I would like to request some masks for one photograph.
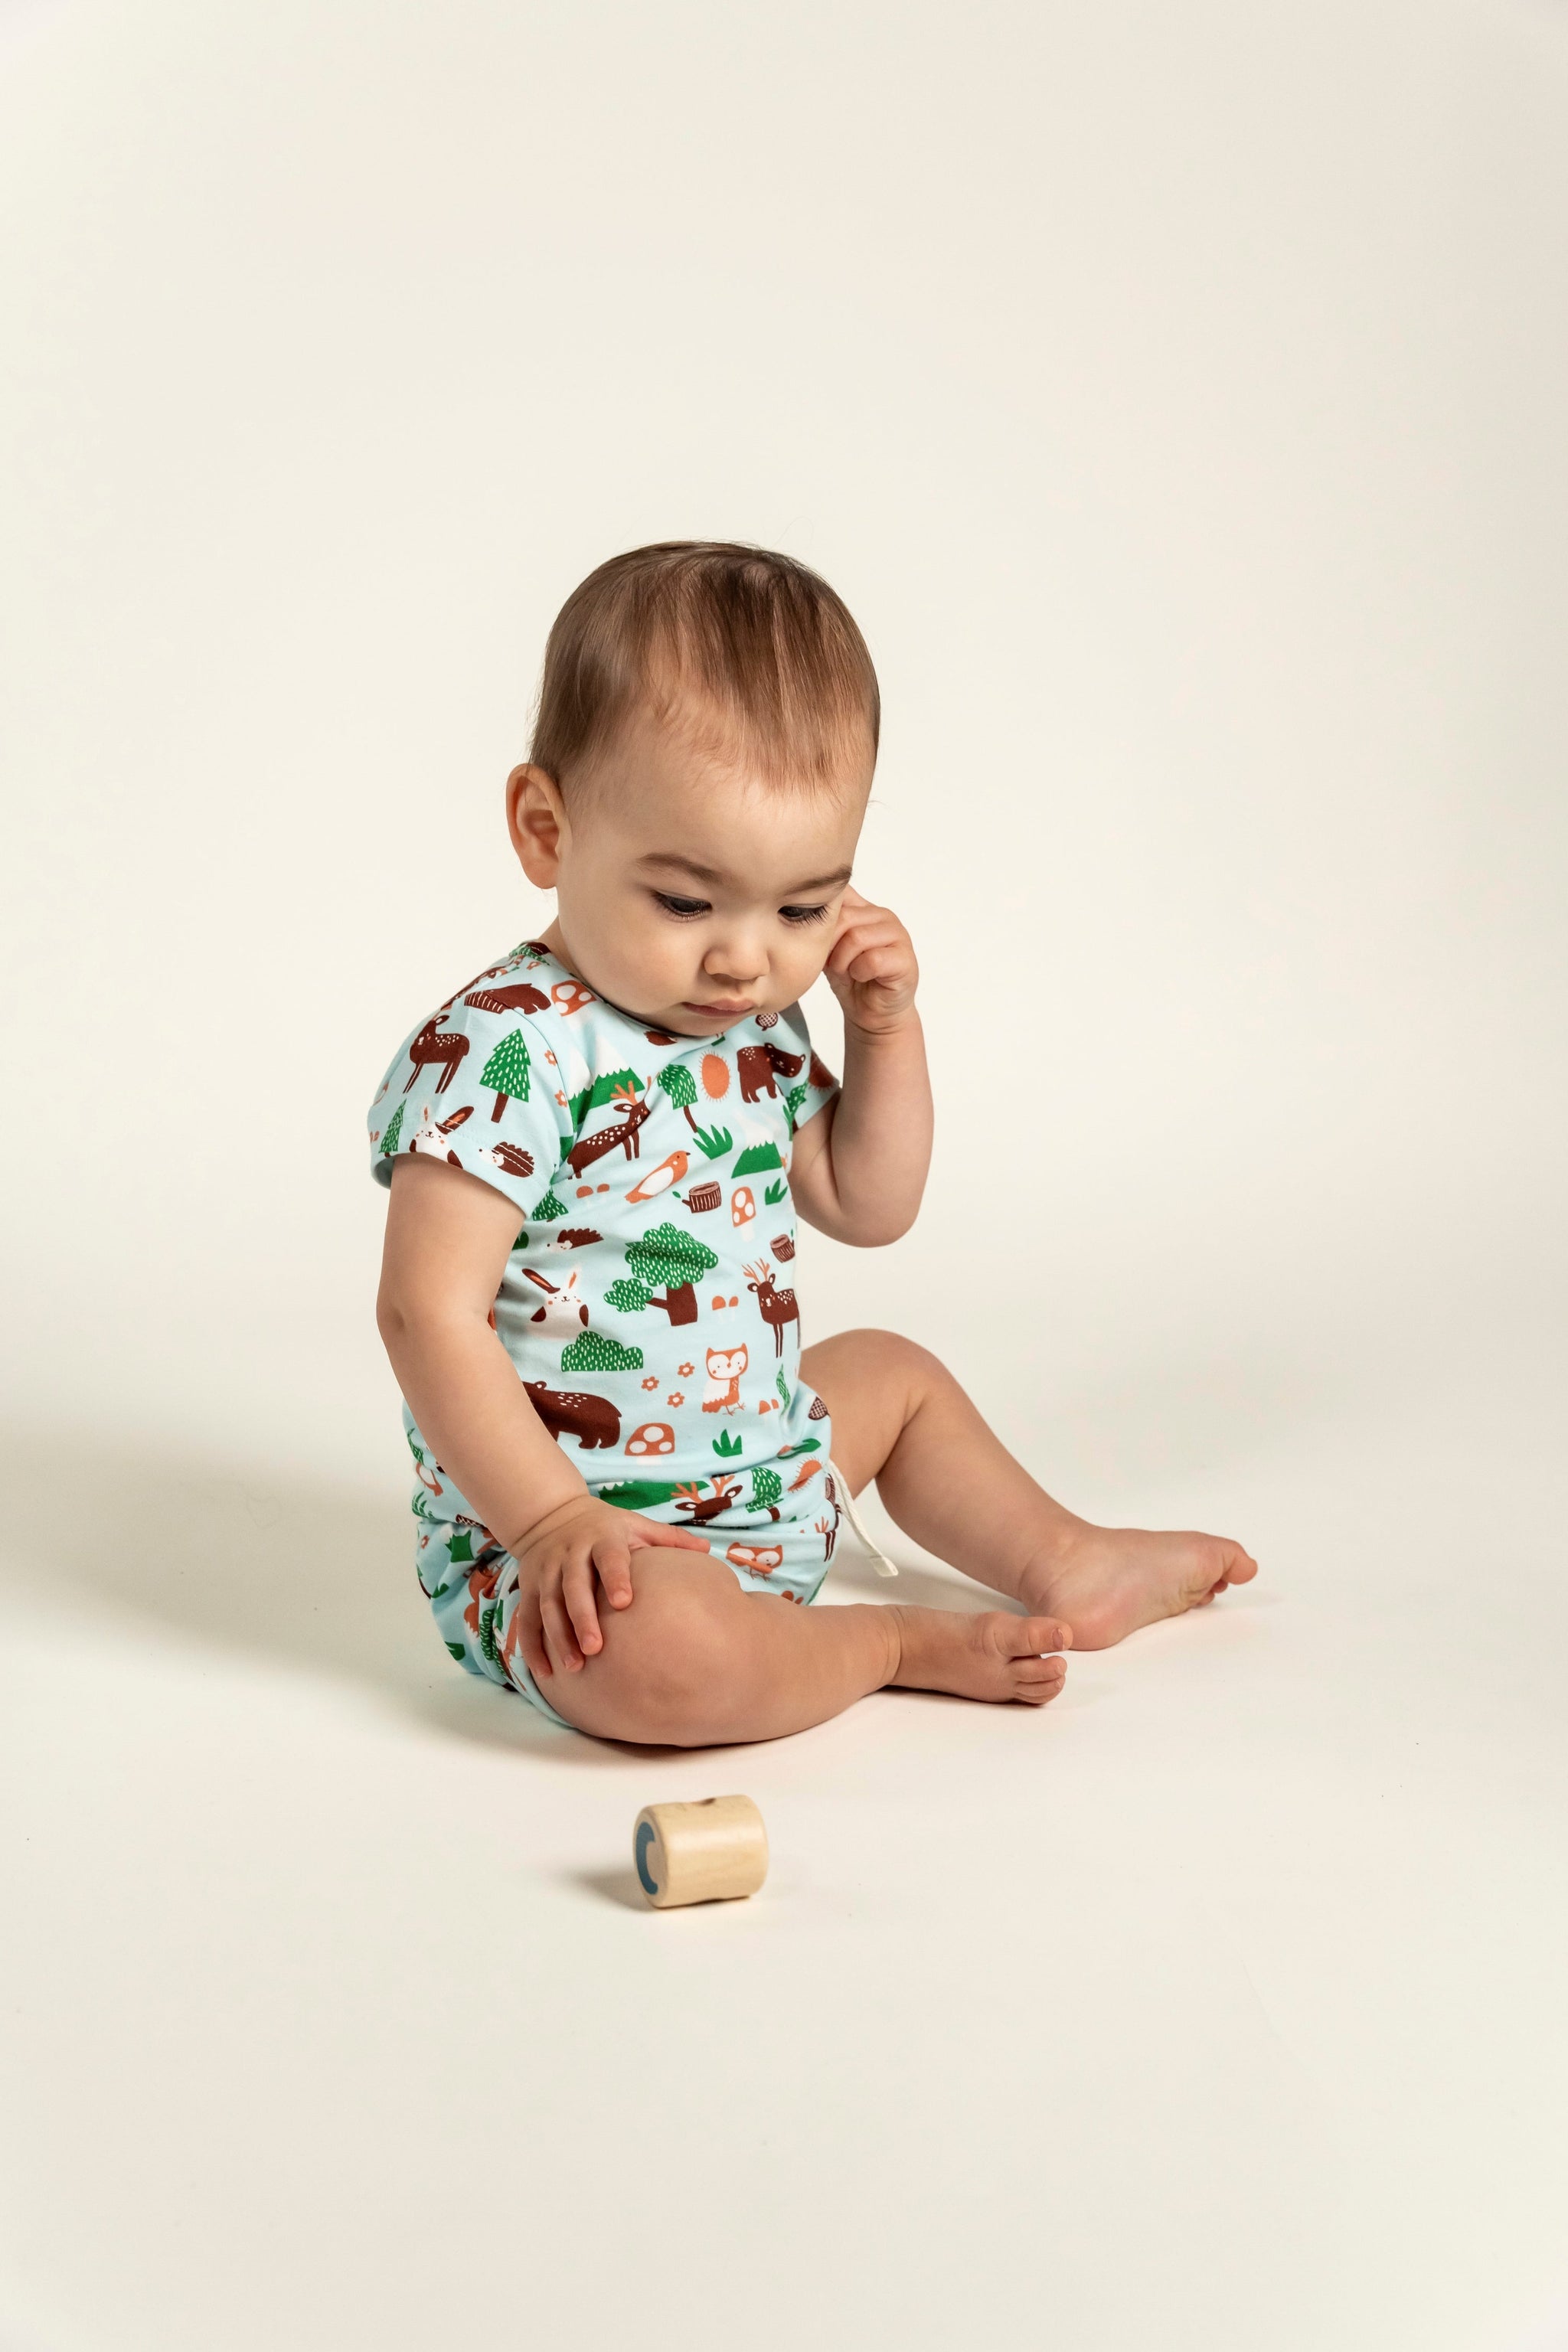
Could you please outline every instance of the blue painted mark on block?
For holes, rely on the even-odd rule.
[[[636,1839],[635,1853],[636,1864],[640,1882],[646,1893],[651,1895],[658,1895],[659,1889],[648,1868],[647,1857],[655,1842],[655,1832],[652,1823],[645,1822],[638,1824]]]

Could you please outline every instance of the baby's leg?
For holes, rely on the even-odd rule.
[[[624,1612],[601,1606],[605,1647],[573,1673],[560,1667],[541,1685],[552,1706],[584,1731],[632,1742],[690,1748],[776,1738],[826,1720],[869,1692],[890,1684],[943,1691],[975,1699],[1043,1704],[1060,1689],[1066,1670],[1061,1657],[1044,1655],[1071,1638],[1051,1620],[991,1612],[976,1616],[902,1606],[800,1607],[771,1595],[745,1593],[728,1567],[698,1553],[646,1547],[632,1555],[635,1599]]]
[[[1254,1578],[1258,1565],[1237,1543],[1206,1535],[1098,1528],[1079,1518],[1052,1499],[1001,1444],[944,1365],[915,1343],[892,1333],[861,1329],[836,1336],[804,1351],[802,1375],[822,1395],[832,1415],[834,1460],[857,1492],[872,1479],[893,1519],[925,1548],[982,1582],[1070,1625],[1079,1649],[1106,1647],[1141,1626],[1210,1601],[1227,1587]]]

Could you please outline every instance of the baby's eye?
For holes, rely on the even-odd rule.
[[[827,912],[826,904],[785,906],[778,909],[782,919],[787,922],[796,924],[805,924],[822,919]]]
[[[710,911],[709,902],[699,899],[684,898],[656,891],[653,895],[657,902],[669,914],[679,919],[690,919]]]

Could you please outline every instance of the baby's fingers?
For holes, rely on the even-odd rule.
[[[595,1558],[573,1558],[566,1566],[561,1584],[563,1603],[584,1655],[595,1654],[604,1643],[596,1611],[594,1590]],[[606,1547],[615,1557],[616,1547]],[[627,1598],[631,1596],[626,1578]]]
[[[569,1673],[580,1670],[584,1661],[572,1630],[571,1623],[558,1586],[541,1591],[540,1607],[543,1633],[552,1666]]]
[[[636,1547],[658,1548],[661,1547],[711,1550],[710,1540],[690,1527],[662,1524],[638,1516],[631,1520],[631,1542]]]
[[[521,1652],[525,1665],[535,1677],[548,1677],[552,1671],[542,1636],[539,1597],[536,1590],[521,1591],[512,1630],[513,1646]]]

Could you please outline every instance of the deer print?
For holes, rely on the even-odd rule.
[[[719,1516],[736,1500],[740,1492],[739,1481],[721,1475],[712,1482],[713,1492],[707,1499],[700,1498],[700,1480],[678,1486],[675,1498],[677,1510],[686,1512],[691,1524],[703,1524]]]
[[[425,1106],[422,1112],[422,1123],[410,1140],[408,1150],[441,1159],[460,1167],[462,1163],[458,1154],[448,1147],[448,1139],[452,1132],[472,1115],[472,1106],[464,1106],[445,1120],[435,1122],[430,1106]]]
[[[749,1349],[743,1344],[731,1350],[708,1349],[706,1353],[707,1390],[701,1407],[703,1413],[727,1412],[741,1410],[740,1381],[748,1368]]]
[[[616,1089],[613,1099],[623,1114],[616,1123],[578,1141],[565,1157],[574,1174],[580,1178],[588,1166],[617,1147],[622,1148],[628,1161],[640,1155],[640,1129],[651,1115],[651,1106],[646,1098],[640,1099],[629,1089]]]
[[[784,1331],[786,1325],[800,1322],[798,1304],[794,1288],[777,1291],[773,1271],[765,1255],[755,1266],[746,1265],[747,1286],[754,1295],[763,1319],[774,1332],[776,1354],[782,1358],[784,1350]]]
[[[405,1094],[411,1090],[422,1068],[432,1064],[443,1065],[443,1074],[435,1088],[437,1093],[446,1091],[468,1049],[469,1040],[464,1034],[441,1031],[438,1024],[444,1014],[438,1013],[426,1022],[407,1049],[412,1066],[404,1089]]]

